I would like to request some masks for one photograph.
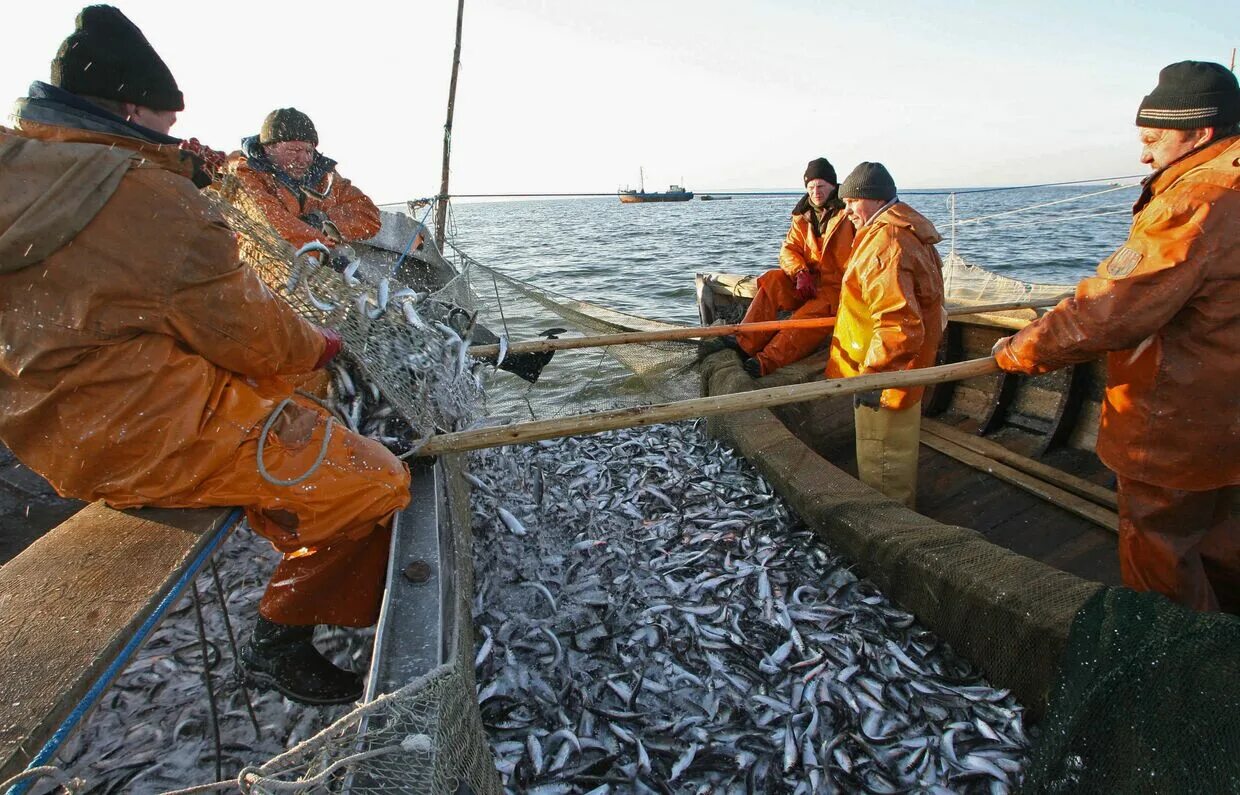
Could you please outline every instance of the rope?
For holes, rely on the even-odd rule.
[[[1125,190],[1140,186],[1132,185],[1126,185],[1109,188],[1103,190],[1036,204],[1021,208],[971,218],[958,221],[956,225],[967,225],[994,218],[1023,213],[1029,211],[1064,203],[1076,201],[1121,190]]]
[[[291,479],[285,480],[277,478],[270,474],[264,462],[266,438],[274,424],[288,404],[294,401],[292,397],[284,399],[269,415],[260,434],[256,456],[259,474],[269,483],[279,486],[291,486],[299,484],[313,475],[325,459],[332,433],[335,417],[329,416],[320,450],[315,460],[309,468],[301,475]]]
[[[990,230],[1013,228],[1028,226],[1053,224],[1059,222],[1066,222],[1107,216],[1122,215],[1131,215],[1131,209],[1126,207],[1122,209],[1093,213],[1057,216],[1031,221],[1024,221],[999,224],[986,228]]]
[[[68,795],[74,795],[85,783],[82,779],[69,777],[65,772],[54,766],[42,766],[27,769],[0,783],[0,792],[6,792],[11,788],[22,783],[29,783],[45,777],[54,779],[55,783],[63,788]]]

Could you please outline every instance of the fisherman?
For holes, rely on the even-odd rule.
[[[243,139],[240,150],[230,155],[227,170],[236,177],[242,189],[236,198],[240,203],[253,202],[252,215],[265,218],[278,234],[296,249],[315,241],[329,247],[373,237],[381,228],[379,210],[369,198],[336,171],[336,162],[317,151],[319,140],[315,126],[309,116],[294,108],[281,108],[268,113],[258,134]],[[338,261],[345,254],[339,253],[331,258]]]
[[[1240,293],[1240,89],[1233,74],[1217,63],[1186,61],[1165,66],[1153,91],[1142,100],[1136,117],[1142,162],[1153,168],[1134,207],[1134,218],[1127,241],[1052,311],[994,347],[999,365],[1008,372],[1036,374],[1091,360],[1106,351],[1108,379],[1097,442],[1097,454],[1117,476],[1120,562],[1124,585],[1139,591],[1157,591],[1193,609],[1240,611],[1240,524],[1235,507],[1240,493]]]
[[[946,323],[941,260],[934,246],[942,238],[929,220],[899,199],[893,178],[881,163],[862,162],[852,171],[838,192],[857,231],[851,255],[842,279],[840,303],[826,371],[828,379],[913,369],[933,365]],[[854,395],[857,464],[860,480],[884,494],[913,508],[916,492],[922,388],[873,390]]]
[[[779,256],[779,266],[758,277],[756,294],[742,322],[753,323],[777,320],[780,312],[790,312],[793,319],[831,317],[838,308],[841,278],[853,244],[854,229],[837,194],[837,175],[831,163],[824,157],[809,162],[803,176],[806,191],[793,210],[791,224]],[[722,345],[735,348],[747,357],[742,365],[751,377],[763,376],[809,355],[831,336],[831,327],[789,329],[776,332],[738,332],[735,337],[722,339]]]
[[[284,553],[259,606],[258,624],[241,658],[250,679],[308,704],[346,703],[361,696],[361,677],[332,665],[311,643],[315,624],[366,626],[377,620],[393,514],[409,502],[408,468],[378,443],[328,423],[326,411],[294,395],[283,377],[323,368],[341,348],[339,335],[305,321],[266,288],[254,271],[240,260],[235,236],[190,177],[197,174],[195,159],[168,133],[185,104],[175,79],[138,28],[115,7],[85,7],[52,63],[50,84],[36,82],[14,108],[15,130],[0,129],[0,383],[0,439],[24,465],[44,476],[62,496],[105,501],[115,508],[244,506],[251,527]]]

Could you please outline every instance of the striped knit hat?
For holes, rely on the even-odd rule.
[[[1141,103],[1136,120],[1137,126],[1162,129],[1197,129],[1207,127],[1224,127],[1240,121],[1240,87],[1235,76],[1222,65],[1210,62],[1185,61],[1166,66],[1161,70],[1157,86]]]

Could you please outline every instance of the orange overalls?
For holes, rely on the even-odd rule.
[[[1108,379],[1097,441],[1098,457],[1118,475],[1121,568],[1126,585],[1137,590],[1154,590],[1197,610],[1227,609],[1240,613],[1240,522],[1234,510],[1240,483],[1240,240],[1240,138],[1232,137],[1208,144],[1151,176],[1136,206],[1128,240],[1077,287],[1074,295],[1006,341],[996,355],[1002,369],[1035,375],[1107,354]]]
[[[820,233],[815,231],[812,207],[803,213],[795,214],[780,253],[780,267],[764,273],[757,281],[757,292],[742,322],[752,323],[776,320],[779,312],[791,311],[793,318],[831,317],[838,306],[841,280],[853,243],[854,227],[838,204],[829,206]],[[809,355],[832,335],[830,326],[821,328],[791,329],[775,332],[737,332],[735,336],[742,349],[760,363],[763,376]],[[802,299],[794,287],[795,276],[807,268],[814,277],[817,295],[809,300]]]

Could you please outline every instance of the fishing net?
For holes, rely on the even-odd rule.
[[[1030,793],[1220,793],[1240,790],[1240,664],[1240,617],[1222,613],[1195,613],[1154,594],[1111,588],[1096,592],[1075,618],[1048,713],[1021,790]]]
[[[361,414],[370,414],[382,400],[390,401],[407,427],[392,428],[388,436],[420,440],[434,433],[461,430],[477,418],[484,386],[478,362],[467,354],[477,316],[468,271],[458,272],[437,251],[421,224],[406,214],[384,213],[382,233],[367,246],[338,246],[335,252],[351,262],[348,266],[329,267],[327,252],[311,251],[300,256],[269,226],[261,209],[230,176],[219,185],[216,206],[239,235],[243,259],[254,268],[270,288],[309,321],[336,330],[344,340],[345,360],[365,374],[365,386],[337,373],[337,384],[327,402],[357,432]]]

